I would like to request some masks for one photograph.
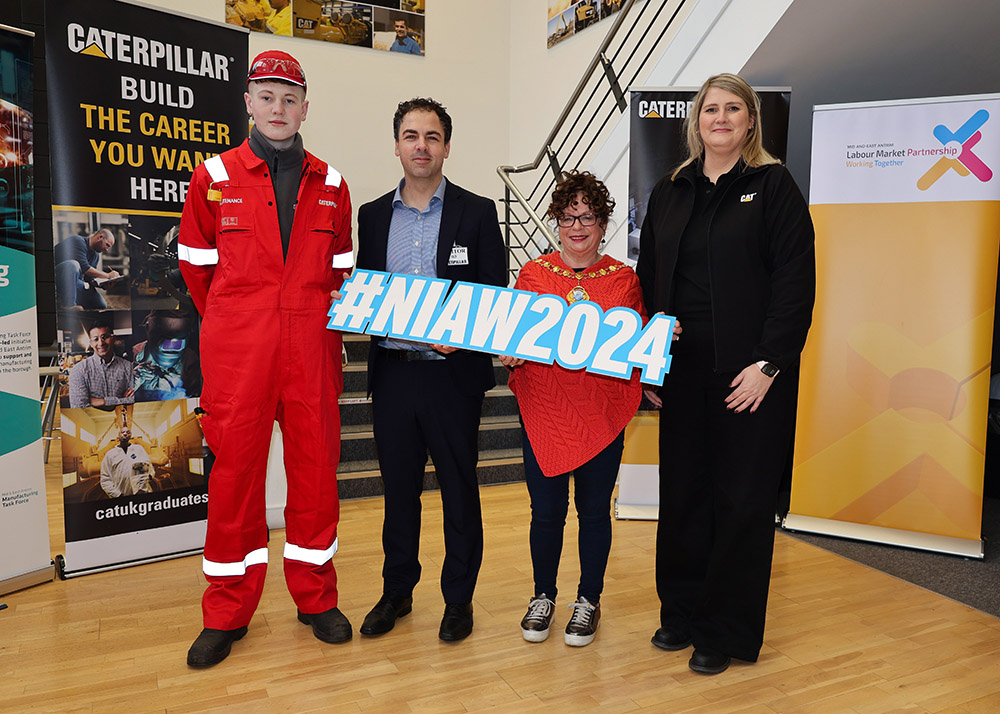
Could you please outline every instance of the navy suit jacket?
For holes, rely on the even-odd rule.
[[[476,195],[448,181],[446,185],[438,240],[437,261],[437,277],[454,281],[464,281],[500,286],[508,285],[507,255],[499,226],[495,203],[490,199]],[[396,189],[362,206],[358,210],[358,245],[357,268],[385,271],[388,235],[392,216],[392,202]],[[463,350],[458,350],[446,356],[457,384],[463,393],[471,395],[484,393],[495,385],[491,355]],[[373,337],[369,353],[368,389],[370,393],[376,367],[375,356],[379,337]],[[455,244],[467,248],[468,264],[448,265],[452,250]]]

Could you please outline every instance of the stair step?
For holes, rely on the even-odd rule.
[[[339,401],[341,417],[341,461],[338,467],[338,488],[341,499],[382,496],[384,492],[379,470],[372,426],[372,405],[367,393],[367,363],[370,341],[369,335],[343,333],[343,339],[349,362],[343,369],[344,389]],[[516,399],[507,385],[509,371],[494,357],[493,366],[497,386],[485,394],[479,432],[480,457],[477,467],[477,477],[480,485],[524,481],[521,444],[521,429]],[[428,457],[423,486],[426,491],[438,489],[432,460]]]
[[[523,481],[524,475],[521,449],[506,449],[481,453],[477,468],[477,477],[480,485],[485,485]],[[340,498],[344,499],[383,496],[384,490],[377,463],[368,462],[369,468],[357,471],[338,471],[338,489]],[[433,462],[429,461],[426,468],[423,486],[424,490],[437,490],[439,487],[435,476]]]
[[[338,400],[341,407],[341,423],[345,426],[353,426],[372,423],[371,401],[365,391],[349,392],[345,391]],[[516,398],[506,385],[498,385],[486,393],[482,413],[483,417],[488,417],[517,414]]]
[[[516,416],[504,415],[482,418],[480,426],[478,443],[481,454],[490,451],[512,449],[518,451],[521,447],[521,426]],[[377,458],[377,451],[373,431],[369,424],[345,426],[341,437],[341,460],[340,471],[355,471],[360,469],[354,463],[369,461],[374,462]]]

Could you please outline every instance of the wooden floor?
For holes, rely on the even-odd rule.
[[[669,654],[648,643],[657,625],[657,602],[652,583],[654,522],[616,522],[598,639],[586,649],[565,647],[560,632],[570,614],[565,605],[576,584],[575,528],[569,529],[560,586],[563,592],[553,636],[538,645],[522,641],[518,625],[532,590],[527,552],[528,501],[522,484],[483,488],[487,549],[475,601],[475,632],[464,643],[446,644],[435,636],[443,607],[436,581],[442,556],[439,494],[425,494],[423,553],[424,579],[415,593],[414,611],[381,639],[356,637],[344,645],[323,645],[295,617],[295,608],[283,585],[280,565],[283,531],[272,532],[269,573],[263,599],[246,637],[223,664],[203,672],[186,668],[185,651],[200,630],[201,559],[192,557],[47,584],[1,597],[10,609],[0,612],[0,712],[306,712],[607,712],[883,713],[895,712],[1000,713],[1000,620],[780,534],[777,539],[765,646],[758,664],[737,663],[716,678],[697,675],[686,667],[690,651]],[[356,627],[379,595],[381,500],[344,502],[337,563],[342,608]],[[58,474],[49,475],[54,553],[63,552]]]

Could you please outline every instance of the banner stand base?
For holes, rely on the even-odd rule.
[[[201,554],[204,548],[188,550],[108,564],[87,568],[72,570],[67,570],[65,566],[65,558],[61,555],[56,555],[56,565],[60,579],[65,579],[130,567]]]
[[[6,579],[0,581],[0,595],[6,594],[47,582],[51,582],[55,576],[54,568],[52,562],[44,567]]]
[[[790,513],[782,521],[782,529],[805,532],[917,549],[969,558],[984,559],[984,542],[980,540],[973,540],[849,522],[794,514]]]
[[[615,518],[621,520],[658,520],[658,505],[641,505],[622,503],[617,497],[614,502],[614,508]]]

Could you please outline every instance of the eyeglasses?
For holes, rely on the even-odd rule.
[[[560,227],[568,228],[571,227],[579,220],[581,226],[588,227],[596,225],[598,221],[598,217],[592,213],[586,213],[578,216],[569,215],[565,214],[558,217],[557,222]]]

